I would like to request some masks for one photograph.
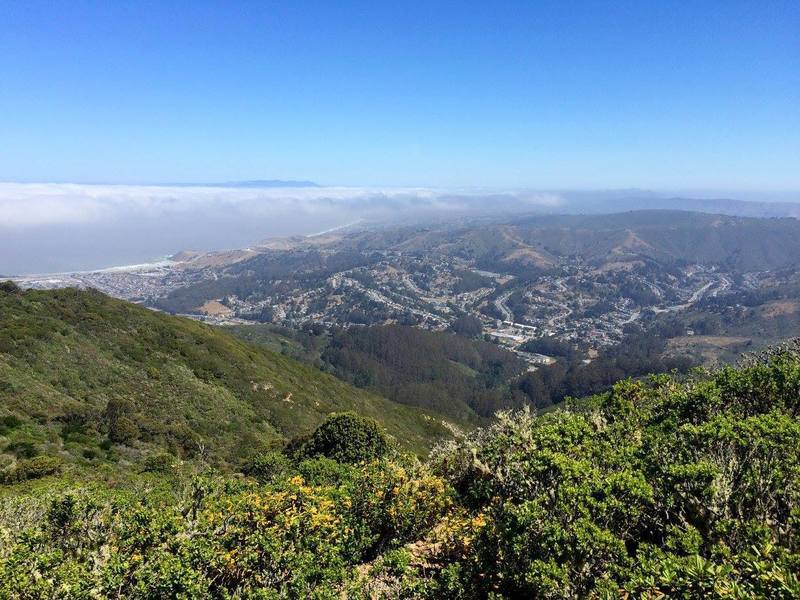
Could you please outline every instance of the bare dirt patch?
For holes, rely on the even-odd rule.
[[[746,337],[730,336],[709,336],[697,335],[695,336],[683,336],[670,339],[669,342],[670,347],[678,348],[693,345],[708,345],[723,348],[743,344],[752,340]]]
[[[541,267],[549,267],[555,264],[553,260],[529,244],[526,243],[513,233],[510,228],[504,227],[500,231],[503,238],[519,246],[517,249],[513,250],[504,258],[504,262],[518,261],[524,264],[530,264]]]
[[[198,311],[209,316],[219,316],[223,317],[232,315],[233,311],[217,300],[210,300],[198,307]]]
[[[639,237],[633,230],[627,230],[626,238],[622,243],[611,250],[610,254],[614,255],[619,254],[623,254],[627,251],[655,250],[653,246]]]
[[[795,301],[784,300],[786,301],[777,301],[764,304],[762,308],[762,316],[769,318],[785,315],[795,314],[798,310],[798,303]]]
[[[520,248],[510,252],[503,260],[506,262],[519,262],[523,264],[531,264],[535,266],[545,267],[552,266],[552,262],[540,253],[530,248]]]
[[[630,261],[616,261],[608,262],[597,268],[594,272],[601,273],[620,271],[630,271],[637,267],[643,266],[644,262],[640,260],[634,260]]]
[[[683,336],[670,339],[667,346],[672,353],[679,354],[692,352],[700,355],[705,366],[713,367],[719,365],[723,355],[744,351],[753,343],[751,338],[735,336],[708,336],[698,335],[696,336]]]

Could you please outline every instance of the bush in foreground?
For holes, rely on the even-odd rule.
[[[295,464],[275,454],[254,462],[250,478],[224,476],[196,479],[176,488],[173,496],[137,491],[42,493],[0,502],[0,598],[460,598],[799,598],[800,590],[800,353],[794,347],[753,359],[743,367],[680,380],[667,376],[620,383],[610,392],[544,415],[501,413],[493,425],[439,447],[426,464],[402,455],[374,459],[388,448],[371,427],[352,415],[331,417],[307,442],[308,456]]]
[[[389,442],[377,422],[372,419],[351,413],[342,413],[331,416],[319,426],[302,448],[301,453],[307,457],[321,456],[345,463],[354,463],[376,459],[386,455],[389,450]]]

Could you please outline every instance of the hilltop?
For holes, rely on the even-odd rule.
[[[547,269],[570,257],[598,265],[621,260],[648,259],[664,264],[688,261],[745,271],[782,268],[792,264],[790,257],[800,251],[800,221],[793,218],[777,218],[765,219],[719,215],[673,210],[637,210],[628,212],[597,215],[539,215],[519,218],[508,222],[474,224],[458,227],[407,230],[401,242],[395,241],[387,247],[406,252],[433,252],[470,258],[486,268],[510,269],[531,266]],[[382,244],[382,233],[375,233],[358,242],[362,247],[366,243],[377,250]]]
[[[375,394],[354,387],[288,357],[245,343],[224,331],[188,319],[169,316],[92,291],[65,289],[53,291],[21,291],[6,283],[0,291],[0,400],[0,468],[40,455],[49,455],[86,468],[108,463],[136,461],[156,451],[165,450],[180,458],[201,458],[219,466],[235,465],[266,448],[283,445],[287,440],[310,433],[331,412],[353,411],[376,418],[401,447],[424,454],[433,442],[450,433],[438,415],[397,404]]]

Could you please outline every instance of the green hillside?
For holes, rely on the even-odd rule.
[[[186,319],[173,317],[107,297],[99,292],[70,289],[21,292],[6,284],[0,300],[0,467],[44,454],[88,466],[108,459],[133,461],[155,448],[162,448],[181,458],[201,456],[212,463],[235,464],[262,449],[311,432],[329,413],[350,410],[377,418],[399,443],[410,450],[423,453],[433,442],[448,433],[438,416],[398,404],[354,387],[285,356],[246,343],[221,330]]]
[[[149,469],[147,485],[119,490],[53,476],[0,488],[0,599],[138,599],[419,598],[463,600],[538,598],[641,598],[790,599],[800,595],[800,344],[796,343],[748,359],[741,367],[683,377],[664,375],[618,383],[611,391],[539,416],[526,411],[500,413],[493,425],[437,447],[426,462],[392,450],[373,421],[346,413],[327,419],[302,446],[259,455],[240,476],[205,472],[201,477],[171,464]]]

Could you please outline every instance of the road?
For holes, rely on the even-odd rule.
[[[637,320],[641,315],[641,311],[637,310],[633,312],[632,312],[630,316],[625,320],[624,320],[619,323],[620,325],[624,325],[629,324]]]
[[[694,292],[690,297],[687,302],[669,306],[665,308],[653,308],[655,313],[673,312],[686,309],[701,300],[709,289],[716,284],[719,284],[719,289],[715,291],[715,292],[730,288],[730,283],[726,278],[722,277],[718,280],[714,280],[710,281]]]
[[[494,301],[495,308],[503,315],[502,321],[508,321],[513,323],[514,319],[514,315],[508,308],[505,303],[508,299],[512,293],[512,291],[508,291],[503,294]]]

